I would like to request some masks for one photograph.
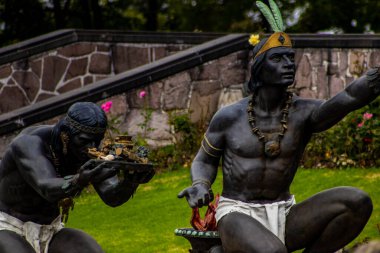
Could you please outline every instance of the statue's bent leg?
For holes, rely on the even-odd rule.
[[[353,240],[362,230],[370,217],[372,210],[372,202],[368,195],[364,192],[358,189],[351,187],[339,187],[321,192],[302,202],[292,207],[287,217],[286,230],[286,245],[290,252],[299,249],[305,248],[305,252],[313,253],[320,252],[328,253],[336,251],[343,247]]]
[[[223,217],[218,223],[218,228],[225,253],[239,252],[256,253],[286,253],[287,249],[280,239],[267,229],[260,223],[248,215],[236,212],[233,212]]]
[[[34,249],[33,248],[23,237],[19,235],[14,232],[5,230],[1,230],[0,233],[0,253],[15,253],[13,252],[22,253],[35,253]]]
[[[91,236],[80,230],[68,228],[64,228],[57,233],[52,239],[49,246],[49,253],[68,253],[66,252],[75,253],[104,253],[100,246]]]

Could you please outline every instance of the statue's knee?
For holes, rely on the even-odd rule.
[[[364,218],[365,217],[369,217],[372,212],[373,208],[372,200],[371,199],[369,195],[365,192],[359,189],[355,188],[350,188],[350,193],[348,194],[348,198],[346,202],[347,207],[354,213],[357,215],[359,215]]]

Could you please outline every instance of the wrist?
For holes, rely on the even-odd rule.
[[[376,94],[380,93],[380,75],[379,70],[380,66],[379,68],[378,66],[371,69],[366,72],[366,79],[368,83],[368,85],[374,92]]]
[[[81,190],[85,187],[79,183],[79,174],[74,174],[76,175],[70,175],[63,177],[64,181],[61,187],[61,188],[64,192],[69,194],[70,193],[76,192]]]
[[[211,182],[209,180],[205,179],[195,179],[197,180],[193,180],[192,185],[193,187],[197,185],[202,185],[207,187],[207,189],[210,189],[211,187]]]

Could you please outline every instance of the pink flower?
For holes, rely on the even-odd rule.
[[[104,103],[101,105],[101,109],[102,108],[104,112],[108,113],[112,107],[112,101],[108,101]]]
[[[361,128],[362,126],[363,128],[364,122],[362,122],[358,124],[357,127]]]
[[[367,112],[363,114],[363,119],[368,120],[372,118],[373,116],[373,114],[369,113],[367,113]]]
[[[146,95],[147,94],[146,91],[143,90],[139,92],[139,96],[140,98],[144,98]]]

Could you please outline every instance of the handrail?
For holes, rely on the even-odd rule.
[[[231,34],[188,49],[156,61],[119,74],[114,76],[74,90],[65,93],[59,96],[49,98],[26,107],[20,108],[4,114],[0,115],[0,135],[5,134],[59,115],[65,113],[71,104],[80,101],[91,101],[95,102],[130,90],[146,86],[150,83],[191,68],[240,50],[245,49],[249,47],[247,34]]]

